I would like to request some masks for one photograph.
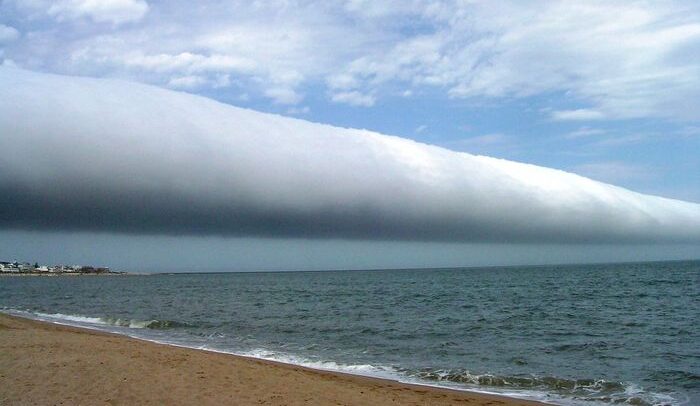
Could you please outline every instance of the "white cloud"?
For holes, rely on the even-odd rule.
[[[12,196],[0,205],[0,228],[81,229],[138,233],[202,234],[470,241],[529,242],[579,242],[700,241],[700,205],[636,193],[562,171],[458,152],[364,130],[346,129],[237,108],[197,96],[126,82],[40,74],[17,69],[0,68],[0,134],[0,196]],[[481,137],[485,143],[500,137]]]
[[[203,85],[208,82],[204,77],[191,75],[189,76],[185,76],[173,78],[168,82],[168,86],[173,88],[180,89],[194,89]]]
[[[256,63],[249,59],[226,55],[215,54],[211,55],[198,54],[186,52],[175,54],[153,54],[149,55],[137,54],[118,56],[113,60],[122,63],[127,67],[138,68],[149,71],[162,72],[173,72],[179,71],[195,73],[200,72],[251,72],[255,70]]]
[[[341,89],[339,90],[350,89],[360,86],[361,82],[351,74],[343,73],[345,74],[337,74],[329,76],[326,81],[328,87],[332,89]]]
[[[96,22],[107,22],[115,24],[120,24],[128,22],[137,21],[143,18],[150,8],[144,0],[60,0],[51,3],[46,13],[60,21],[70,20],[88,17]]]
[[[156,4],[148,25],[128,25],[106,35],[96,36],[60,46],[67,47],[62,52],[70,57],[69,63],[61,63],[61,55],[54,62],[63,70],[81,74],[99,72],[103,75],[125,76],[157,84],[168,84],[171,78],[197,75],[205,78],[206,82],[202,87],[217,87],[217,78],[225,75],[252,96],[264,96],[279,104],[295,104],[303,99],[303,87],[334,68],[340,55],[359,49],[365,37],[363,33],[354,32],[350,36],[350,27],[336,24],[330,17],[313,11],[313,7],[290,10],[278,9],[272,2],[250,7],[243,4],[219,4],[204,8],[191,9],[187,6],[174,3]],[[165,20],[159,19],[165,13],[170,17]],[[192,13],[200,13],[196,19]]]
[[[190,91],[194,91],[205,86],[217,89],[229,87],[231,84],[230,75],[188,75],[184,76],[173,76],[167,83],[168,88],[181,89]]]
[[[264,94],[278,104],[292,105],[300,103],[303,99],[303,96],[294,91],[293,89],[284,87],[273,87],[265,90]]]
[[[571,110],[551,111],[551,118],[558,121],[584,121],[601,120],[605,118],[604,114],[599,111],[594,110],[590,109],[574,109],[576,110]]]
[[[579,128],[564,135],[564,138],[569,139],[575,139],[586,138],[607,133],[607,131],[599,128],[593,128],[584,126]]]
[[[688,101],[700,98],[700,61],[697,57],[700,49],[700,8],[688,2],[654,3],[636,1],[612,2],[569,2],[565,1],[507,2],[474,1],[462,3],[441,2],[428,4],[417,15],[432,24],[433,32],[402,39],[383,51],[361,56],[349,64],[338,75],[348,74],[364,83],[356,89],[376,88],[380,84],[397,80],[446,88],[452,97],[522,97],[550,92],[565,92],[571,98],[592,105],[591,109],[564,112],[558,117],[566,119],[624,118],[658,116],[699,119],[698,112],[688,107]]]
[[[19,34],[18,30],[13,27],[2,24],[0,24],[0,45],[7,43],[12,42],[19,38]]]
[[[228,75],[252,96],[288,92],[287,97],[271,97],[274,102],[288,103],[320,85],[337,102],[368,106],[387,95],[420,93],[423,87],[440,89],[453,98],[516,98],[556,93],[567,99],[567,105],[588,106],[578,110],[565,110],[553,105],[553,118],[575,120],[663,117],[697,120],[700,116],[692,101],[700,99],[700,6],[695,2],[598,1],[580,2],[560,1],[506,2],[476,1],[346,2],[295,1],[249,2],[209,2],[202,8],[183,1],[147,2],[135,0],[62,0],[55,2],[36,0],[30,6],[8,1],[0,5],[22,22],[35,21],[47,12],[64,22],[46,21],[30,35],[22,36],[6,56],[19,64],[47,71],[104,76],[126,77],[166,86],[172,78],[195,75],[207,78],[204,87],[214,87],[218,75]],[[88,27],[82,22],[113,22],[111,27]]]
[[[338,92],[331,95],[331,101],[338,103],[343,103],[348,104],[353,106],[372,107],[375,103],[376,99],[373,95],[363,94],[357,91],[350,91],[346,92]]]
[[[13,68],[18,68],[16,64],[13,60],[7,59],[5,59],[0,63],[0,67]],[[1,52],[0,54],[0,58],[2,56]]]
[[[211,81],[211,86],[214,88],[225,88],[231,86],[232,82],[231,79],[230,74],[217,74],[212,82]]]

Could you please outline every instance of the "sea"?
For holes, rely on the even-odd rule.
[[[314,368],[384,378],[405,382],[498,394],[564,405],[700,405],[700,260],[650,263],[353,271],[215,273],[182,273],[120,276],[0,277],[0,311],[40,320],[113,332],[151,341],[280,361]]]

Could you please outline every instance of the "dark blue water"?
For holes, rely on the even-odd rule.
[[[164,342],[256,356],[323,368],[409,381],[537,398],[560,404],[700,404],[700,261],[689,262],[468,269],[199,274],[97,277],[0,277],[0,308],[31,317],[103,329]]]

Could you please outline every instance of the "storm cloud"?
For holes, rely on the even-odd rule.
[[[480,242],[700,242],[700,204],[640,194],[563,171],[453,151],[371,131],[341,128],[234,107],[198,96],[123,81],[50,75],[0,66],[0,229],[76,230],[147,234],[291,237]]]

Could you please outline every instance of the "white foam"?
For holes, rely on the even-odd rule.
[[[61,321],[81,323],[98,324],[107,324],[99,318],[76,315],[57,313],[50,314],[46,313],[37,312],[33,313],[37,318],[48,321]]]
[[[332,361],[313,360],[289,354],[279,353],[263,349],[257,349],[249,351],[236,353],[238,355],[302,366],[318,370],[348,373],[357,375],[377,377],[387,379],[398,380],[404,377],[395,369],[390,367],[367,364],[345,364]]]
[[[383,379],[409,384],[438,388],[465,391],[516,398],[548,402],[552,404],[554,398],[549,394],[532,390],[512,391],[501,391],[487,390],[480,388],[466,388],[456,383],[444,382],[437,383],[429,382],[403,374],[395,368],[381,365],[361,364],[346,364],[329,361],[316,361],[294,355],[275,352],[264,349],[258,349],[242,352],[223,351],[209,348],[198,348],[211,351],[243,356],[305,367],[317,370],[336,372]],[[561,398],[556,404],[569,405],[566,398]],[[587,401],[586,406],[596,406]]]
[[[57,313],[31,312],[18,310],[8,309],[7,313],[23,317],[61,324],[74,325],[84,327],[93,325],[100,326],[110,326],[137,329],[146,328],[156,320],[140,320],[115,318],[92,317],[80,315]]]

